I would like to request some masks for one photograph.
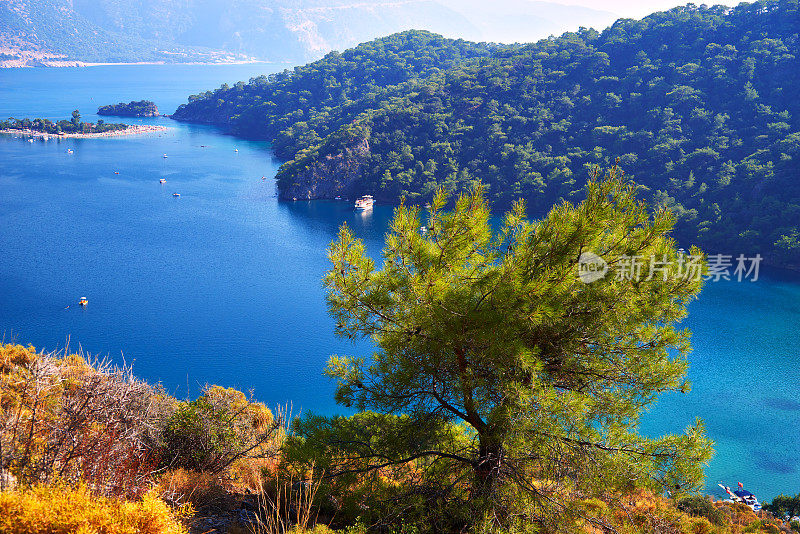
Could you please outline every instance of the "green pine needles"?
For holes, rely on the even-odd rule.
[[[334,356],[326,372],[337,381],[336,401],[364,412],[349,418],[307,417],[296,425],[300,442],[324,451],[326,472],[332,477],[377,472],[396,483],[391,492],[398,516],[413,507],[429,515],[426,523],[501,528],[566,524],[580,518],[593,521],[582,501],[643,487],[659,492],[688,493],[700,487],[712,449],[699,421],[682,433],[651,440],[636,433],[639,416],[662,392],[684,391],[690,333],[675,327],[701,289],[702,279],[675,272],[636,280],[617,275],[617,266],[630,257],[677,260],[680,254],[670,234],[673,216],[663,208],[651,216],[636,195],[636,187],[613,168],[605,179],[592,179],[581,204],[559,203],[540,221],[527,220],[523,202],[516,203],[495,232],[481,185],[452,201],[444,191],[437,194],[424,224],[420,208],[400,205],[390,226],[380,270],[345,225],[328,252],[333,265],[325,279],[330,310],[340,336],[372,339],[377,348],[371,360]],[[607,276],[586,284],[579,276],[580,258],[589,251],[608,263]]]

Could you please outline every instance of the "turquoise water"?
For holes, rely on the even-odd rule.
[[[294,410],[335,411],[332,384],[320,373],[332,353],[368,354],[369,346],[345,343],[333,337],[333,323],[326,314],[321,278],[328,265],[325,250],[340,224],[346,221],[377,255],[392,209],[379,205],[370,215],[355,214],[348,204],[331,202],[278,203],[272,178],[278,166],[265,144],[224,136],[212,127],[185,125],[163,118],[134,121],[171,127],[163,134],[105,139],[28,142],[0,135],[0,335],[51,349],[70,345],[133,364],[137,374],[181,397],[196,395],[207,382],[253,391],[257,398],[271,405],[291,402]],[[694,387],[690,394],[664,396],[643,421],[643,431],[653,435],[678,431],[699,415],[717,444],[717,454],[707,472],[710,491],[721,481],[731,486],[740,481],[762,498],[800,490],[800,396],[797,365],[800,349],[800,276],[772,271],[755,283],[709,283],[684,324],[695,333],[690,375]],[[273,64],[237,66],[121,66],[78,69],[0,70],[0,116],[66,118],[75,107],[90,121],[98,105],[145,98],[154,100],[167,114],[193,93],[282,68]],[[81,295],[90,299],[85,311],[75,304]]]

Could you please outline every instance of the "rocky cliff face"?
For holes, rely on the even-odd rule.
[[[367,138],[363,137],[337,154],[331,154],[314,161],[308,168],[294,172],[290,171],[279,177],[279,195],[282,200],[297,200],[334,199],[337,195],[346,198],[353,198],[371,192],[362,190],[364,185],[359,182],[365,162],[370,153],[370,146]]]

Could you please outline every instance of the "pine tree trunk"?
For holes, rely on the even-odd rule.
[[[503,447],[493,439],[481,436],[477,464],[475,468],[475,491],[477,495],[486,497],[490,495],[500,474],[503,460]]]

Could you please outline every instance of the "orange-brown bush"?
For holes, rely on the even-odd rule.
[[[740,534],[749,533],[766,534],[790,533],[788,526],[764,513],[757,515],[746,505],[720,501],[710,503],[725,516],[716,526],[704,517],[693,517],[683,512],[672,501],[648,491],[639,490],[626,495],[607,499],[608,503],[597,499],[582,501],[583,515],[597,519],[594,521],[580,520],[576,526],[577,531],[592,534],[611,532],[619,534]]]
[[[0,344],[0,469],[9,471],[23,484],[49,483],[56,480],[69,483],[86,482],[97,492],[106,494],[141,493],[146,487],[146,477],[155,461],[148,452],[147,443],[168,398],[146,383],[135,378],[129,368],[117,368],[104,361],[89,362],[81,355],[67,352],[37,353],[34,348]]]
[[[185,534],[186,530],[167,505],[151,493],[145,494],[141,500],[129,501],[93,496],[85,486],[70,489],[53,486],[39,486],[29,489],[0,492],[0,531],[4,534],[88,534],[92,533],[117,534]]]
[[[37,353],[34,348],[0,343],[0,474],[0,486],[13,477],[22,485],[47,484],[56,481],[71,484],[86,482],[96,494],[138,496],[151,487],[156,471],[178,467],[244,477],[250,486],[260,486],[260,480],[254,477],[263,465],[251,466],[247,462],[253,458],[268,459],[276,455],[285,431],[281,412],[276,418],[267,407],[248,398],[241,392],[216,386],[207,387],[198,400],[181,402],[165,394],[162,390],[134,377],[129,367],[115,367],[106,361],[89,361],[84,355],[67,352]],[[226,473],[234,465],[237,473]]]
[[[226,485],[219,474],[199,472],[179,468],[164,473],[160,478],[155,491],[167,502],[175,506],[190,504],[193,509],[205,512],[222,512],[230,508],[231,502],[230,487]]]

